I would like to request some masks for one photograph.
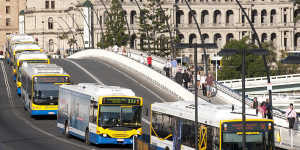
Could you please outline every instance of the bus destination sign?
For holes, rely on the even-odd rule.
[[[246,125],[246,130],[247,132],[264,131],[268,129],[268,123],[266,122],[256,122],[252,121],[254,122],[247,122]],[[243,130],[243,126],[242,122],[227,122],[226,125],[227,126],[225,131],[226,132],[242,132]],[[224,126],[225,122],[223,125],[223,130],[224,128]]]
[[[140,103],[140,99],[138,98],[121,97],[104,97],[102,101],[102,104],[126,104],[135,105],[139,105]]]
[[[37,82],[42,83],[65,83],[69,82],[68,79],[68,77],[66,76],[40,76],[37,78]]]

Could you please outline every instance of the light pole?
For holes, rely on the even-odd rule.
[[[237,54],[241,54],[242,56],[242,128],[243,132],[242,137],[242,144],[243,150],[247,150],[246,143],[246,132],[245,134],[246,128],[246,121],[245,104],[245,78],[246,70],[245,72],[246,60],[246,54],[263,55],[263,56],[267,55],[268,51],[264,49],[254,49],[247,51],[244,47],[242,50],[234,49],[222,49],[218,54],[218,55],[225,56],[231,56]]]
[[[176,48],[182,49],[185,48],[194,48],[194,63],[195,69],[194,78],[196,81],[197,77],[198,67],[197,52],[197,48],[217,48],[217,45],[214,43],[203,43],[199,44],[195,43],[180,43],[176,45]],[[195,92],[195,130],[195,149],[198,150],[198,117],[198,89],[197,84],[194,84]]]
[[[43,27],[43,50],[45,50],[44,45],[44,21],[42,21]]]

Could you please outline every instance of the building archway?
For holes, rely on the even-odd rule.
[[[221,24],[221,11],[220,10],[216,10],[214,11],[213,22],[215,24]]]
[[[216,43],[218,47],[221,47],[222,37],[220,33],[216,33],[214,36],[214,43]]]
[[[294,43],[295,47],[298,48],[300,47],[300,32],[297,32],[295,35],[294,40],[295,38]]]
[[[194,15],[197,19],[197,15],[195,10],[193,10],[189,12],[189,16],[188,23],[190,24],[194,24],[195,23],[192,15]]]
[[[271,24],[276,23],[276,10],[274,9],[272,9],[270,13],[270,22]]]
[[[258,16],[257,18],[258,14],[256,9],[255,9],[251,11],[251,17],[252,23],[257,23],[257,20]]]
[[[272,33],[270,39],[272,43],[275,48],[278,47],[276,45],[277,41],[277,37],[276,33]]]
[[[300,9],[296,9],[294,12],[294,18],[298,20],[293,21],[297,23],[300,22],[300,17],[299,19],[300,13]]]
[[[197,39],[195,34],[193,33],[189,35],[189,42],[190,44],[198,42],[197,41]]]
[[[262,43],[267,41],[267,34],[265,33],[263,33],[261,37],[261,41]]]
[[[233,39],[234,37],[232,33],[228,33],[226,36],[226,42],[227,42]]]
[[[184,35],[183,34],[179,34],[178,37],[180,42],[183,43],[184,43],[185,39],[184,40]]]
[[[234,22],[234,14],[232,10],[227,10],[226,13],[226,24],[233,24]]]
[[[184,22],[184,12],[182,10],[178,10],[176,13],[176,23],[179,24],[183,24]]]
[[[134,10],[132,10],[130,14],[130,24],[135,24],[136,11]]]
[[[209,12],[207,10],[203,10],[201,13],[201,24],[207,24],[209,21]]]
[[[261,12],[261,22],[262,24],[266,23],[267,13],[267,12],[264,8]]]
[[[48,43],[49,45],[49,52],[54,52],[54,43],[53,39],[49,39]]]
[[[209,35],[207,34],[203,34],[202,36],[204,43],[209,43]]]

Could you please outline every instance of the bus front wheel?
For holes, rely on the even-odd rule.
[[[85,137],[85,143],[86,145],[90,145],[89,132],[88,128],[87,130],[86,128]]]

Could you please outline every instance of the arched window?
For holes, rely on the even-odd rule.
[[[267,40],[267,34],[265,33],[263,33],[261,38],[261,42],[266,42]]]
[[[130,18],[130,24],[134,24],[135,23],[136,11],[132,10],[134,11],[131,11]]]
[[[277,36],[276,38],[276,33],[272,33],[271,35],[271,39],[270,37],[272,44],[273,42],[273,45],[276,49],[277,45],[276,47],[277,41],[276,43]]]
[[[233,24],[234,22],[234,15],[232,10],[228,10],[227,12],[226,10],[226,24]]]
[[[53,52],[54,50],[54,44],[53,39],[49,39],[49,44],[48,42],[49,46],[49,52]]]
[[[215,24],[220,24],[221,22],[221,14],[220,10],[216,10],[214,11],[213,22]]]
[[[196,15],[197,15],[195,11],[193,10],[189,12],[189,18],[188,23],[191,24],[195,23],[193,19],[193,15],[192,17],[193,14],[197,19]]]
[[[234,37],[232,33],[228,33],[226,36],[226,42],[227,42],[233,39]]]
[[[295,20],[293,21],[297,23],[300,22],[299,15],[300,17],[300,9],[296,9],[294,12],[294,18],[298,20]]]
[[[209,35],[207,34],[203,34],[202,37],[204,41],[204,43],[209,43]]]
[[[48,19],[48,28],[49,30],[53,29],[53,19],[54,18],[50,17]]]
[[[257,11],[255,8],[253,11],[252,9],[251,17],[252,23],[257,23],[257,19],[256,21],[257,18],[257,14],[258,16]]]
[[[184,43],[185,39],[184,41],[184,35],[183,34],[179,34],[178,37],[179,37],[179,41],[183,43]]]
[[[222,47],[221,46],[222,39],[221,34],[217,33],[214,35],[214,43],[216,43],[218,47]]]
[[[184,23],[184,12],[182,10],[178,10],[176,14],[176,23],[179,24]]]
[[[196,35],[194,34],[190,34],[189,38],[189,42],[190,44],[195,43],[196,43]]]
[[[201,13],[201,24],[207,24],[209,20],[208,14],[209,16],[209,14],[207,10],[203,10]]]
[[[267,13],[267,11],[265,9],[261,11],[261,22],[262,24],[266,23]]]
[[[298,48],[300,47],[300,32],[299,32],[295,34],[295,38],[294,43],[295,47]]]
[[[272,9],[270,15],[270,23],[272,24],[276,22],[276,20],[274,19],[276,19],[275,15],[276,17],[276,10],[274,9]]]

